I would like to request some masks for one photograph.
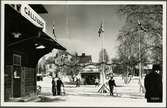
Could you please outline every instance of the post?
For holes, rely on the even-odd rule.
[[[139,29],[140,27],[139,32],[139,84],[140,88],[139,86],[139,92],[143,91],[143,88],[141,80],[142,80],[142,68],[141,55],[141,30],[142,30],[140,21],[138,19]]]
[[[104,36],[102,36],[102,84],[104,84],[104,76],[105,78],[104,73],[104,50],[103,46],[104,40]]]
[[[101,41],[102,45],[102,65],[100,66],[102,66],[101,79],[102,77],[101,81],[101,85],[98,91],[98,92],[103,93],[104,93],[105,90],[109,91],[109,90],[105,84],[105,78],[104,69],[105,71],[104,66],[105,66],[104,61],[105,63],[104,58],[104,51],[103,46],[104,36],[102,36],[102,43]],[[101,33],[105,32],[103,30],[103,25],[102,25],[104,21],[103,21],[99,29],[98,34],[99,32],[99,38],[101,34]]]

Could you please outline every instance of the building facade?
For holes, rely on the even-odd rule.
[[[5,4],[5,13],[4,17],[5,21],[5,26],[4,24],[5,31],[4,35],[5,39],[5,53],[5,62],[4,73],[5,79],[4,77],[5,82],[4,89],[4,93],[5,101],[7,101],[11,98],[22,97],[33,94],[35,95],[36,93],[36,80],[37,68],[38,60],[44,55],[48,53],[54,48],[63,50],[67,50],[66,49],[49,36],[47,34],[45,30],[46,24],[45,25],[45,20],[41,18],[35,10],[38,10],[40,14],[41,13],[45,13],[47,12],[45,8],[41,5],[34,5],[31,7],[30,5],[22,4]]]
[[[78,56],[79,62],[80,65],[83,66],[85,66],[80,70],[79,75],[80,79],[81,77],[81,84],[90,85],[94,85],[95,83],[95,79],[97,79],[97,77],[100,81],[100,73],[98,67],[98,66],[93,65],[92,60],[92,59],[91,55],[87,55],[84,53],[83,52],[81,56]]]
[[[98,68],[96,67],[98,66],[90,65],[88,66],[85,67],[85,69],[84,67],[82,71],[80,71],[81,81],[82,79],[82,84],[89,85],[94,85],[95,84],[95,80],[98,79],[100,80],[100,73]]]

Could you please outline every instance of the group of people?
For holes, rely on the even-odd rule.
[[[162,102],[162,76],[158,73],[162,70],[161,69],[159,65],[153,65],[152,71],[148,74],[145,77],[144,82],[144,86],[146,91],[145,93],[145,97],[147,100],[147,102]],[[61,95],[61,86],[65,87],[64,86],[64,85],[60,78],[56,79],[58,78],[52,78],[52,90],[53,96],[57,95]],[[114,85],[116,88],[116,84],[115,81],[112,76],[108,82],[110,91],[110,95],[114,96],[113,95]],[[78,78],[76,81],[76,87],[79,87],[80,85],[80,81]],[[96,87],[99,83],[99,81],[97,78],[95,81],[95,85]]]
[[[64,88],[64,85],[60,78],[54,78],[53,76],[52,81],[52,92],[53,96],[60,95],[61,95],[61,87],[63,86]]]

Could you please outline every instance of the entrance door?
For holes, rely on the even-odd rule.
[[[99,80],[100,76],[100,73],[82,73],[81,76],[84,80],[85,78],[85,80],[84,84],[89,85],[94,85],[95,83],[95,79],[98,78]]]
[[[20,97],[21,95],[21,56],[19,55],[14,54],[13,57],[13,97]]]

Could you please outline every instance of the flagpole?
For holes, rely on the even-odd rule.
[[[53,29],[52,27],[53,31],[53,35],[56,40],[55,29],[55,21],[53,21]]]
[[[101,65],[102,71],[101,72],[101,76],[102,80],[101,78],[101,83],[103,86],[104,82],[104,51],[103,47],[104,39],[104,35],[102,35],[103,29],[102,30],[103,25],[102,27],[103,22],[102,21],[99,29],[99,36],[101,41],[101,45],[102,57]]]
[[[101,57],[103,57],[102,62],[103,63],[102,66],[102,76],[103,80],[102,78],[102,84],[104,84],[104,44],[103,46],[104,42],[104,31],[102,34],[102,52],[103,56]],[[103,26],[101,27],[104,27],[104,18],[102,22]]]
[[[102,65],[101,63],[102,69],[102,81],[101,79],[102,82],[100,83],[104,84],[104,63],[103,65],[104,59],[104,55],[103,42],[104,37],[103,36],[101,32],[100,36],[101,40],[101,44],[102,56],[102,63],[101,61]]]
[[[99,37],[101,38],[101,42],[102,52],[102,62],[101,67],[102,65],[101,78],[102,78],[101,81],[101,85],[98,91],[98,92],[103,93],[106,91],[104,90],[108,90],[108,91],[110,90],[106,87],[105,83],[104,79],[105,81],[105,76],[104,69],[105,71],[104,66],[105,66],[105,62],[104,58],[105,60],[104,53],[104,33],[102,36],[101,32],[102,34],[104,32],[103,28],[104,18],[100,26],[98,33],[99,33]],[[101,35],[102,37],[103,38],[100,37]]]

